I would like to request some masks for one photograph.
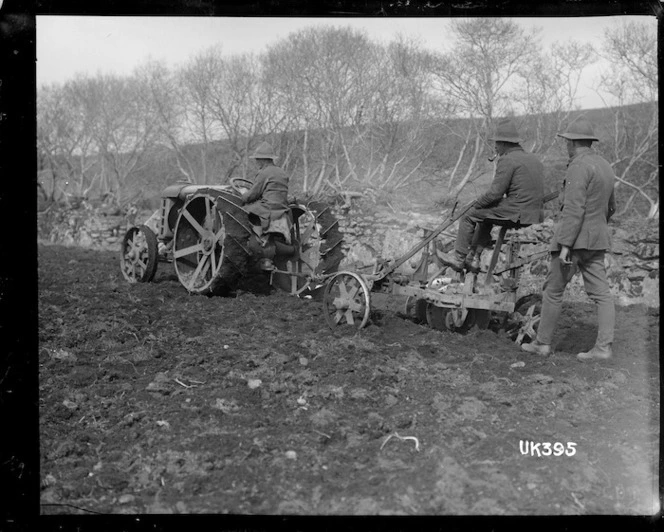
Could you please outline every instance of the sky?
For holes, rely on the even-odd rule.
[[[215,45],[221,45],[223,54],[233,55],[248,52],[258,53],[295,31],[312,26],[346,26],[365,30],[371,39],[387,43],[400,34],[418,39],[424,48],[441,51],[450,47],[449,18],[306,18],[218,17],[161,17],[37,16],[37,86],[47,83],[62,83],[80,73],[92,76],[102,73],[130,74],[134,68],[150,59],[163,60],[170,66],[182,64],[197,53]],[[643,16],[548,18],[520,18],[514,20],[527,30],[533,27],[541,28],[542,44],[547,47],[554,42],[572,39],[598,44],[606,28],[615,26],[621,19],[646,21],[656,28],[656,18]],[[602,102],[594,90],[596,76],[602,64],[590,68],[582,81],[577,104],[582,108],[602,107]]]

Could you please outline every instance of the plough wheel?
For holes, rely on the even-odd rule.
[[[130,283],[139,283],[149,282],[153,279],[156,272],[158,261],[158,245],[156,236],[151,229],[144,225],[131,228],[126,232],[122,243],[121,270],[124,277]]]
[[[336,272],[343,257],[341,245],[342,239],[337,220],[330,210],[330,206],[322,202],[312,202],[305,205],[291,206],[295,221],[292,232],[292,240],[298,244],[298,253],[292,257],[285,257],[275,256],[274,262],[277,269],[282,271],[293,272],[293,274],[274,272],[271,282],[273,286],[292,295],[298,295],[311,292],[321,287],[311,285],[310,281],[300,274],[315,274],[324,275]]]
[[[249,233],[241,227],[238,231],[232,221],[232,217],[226,220],[227,213],[216,208],[216,196],[205,193],[197,193],[186,202],[179,213],[174,232],[173,257],[176,272],[181,283],[191,293],[224,295],[232,288],[243,272],[247,259],[247,253],[241,243],[248,241]],[[229,208],[235,206],[229,203]],[[237,208],[240,214],[242,209]]]
[[[340,272],[329,279],[325,287],[323,298],[324,315],[327,323],[333,329],[339,326],[348,325],[360,329],[367,324],[370,313],[370,289],[362,276],[352,272]]]
[[[512,324],[508,328],[508,333],[511,339],[520,345],[524,340],[533,341],[536,336],[539,324],[541,311],[541,294],[529,294],[521,298],[516,302],[514,314],[511,317]]]

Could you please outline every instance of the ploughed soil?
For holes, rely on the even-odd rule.
[[[618,307],[613,360],[580,363],[574,355],[593,346],[597,318],[591,302],[566,303],[550,358],[541,358],[520,351],[505,333],[474,329],[464,335],[419,326],[400,314],[403,301],[376,294],[372,324],[359,332],[335,333],[326,326],[320,301],[273,292],[267,295],[242,292],[227,298],[188,295],[175,276],[172,265],[161,263],[153,283],[130,285],[120,276],[119,253],[53,246],[39,246],[39,373],[41,514],[124,513],[375,514],[653,514],[658,511],[659,387],[659,311],[639,306]]]

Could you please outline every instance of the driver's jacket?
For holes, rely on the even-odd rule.
[[[270,221],[278,218],[289,211],[288,202],[288,185],[289,179],[287,174],[279,167],[275,165],[268,165],[258,172],[253,185],[251,189],[242,195],[242,199],[245,205],[244,209],[251,214],[255,214],[260,218],[263,229],[267,229]]]

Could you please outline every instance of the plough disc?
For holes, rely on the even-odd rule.
[[[428,303],[425,299],[418,298],[415,296],[408,296],[405,303],[404,312],[405,315],[414,321],[419,324],[423,324],[427,323],[427,318],[426,314]]]

